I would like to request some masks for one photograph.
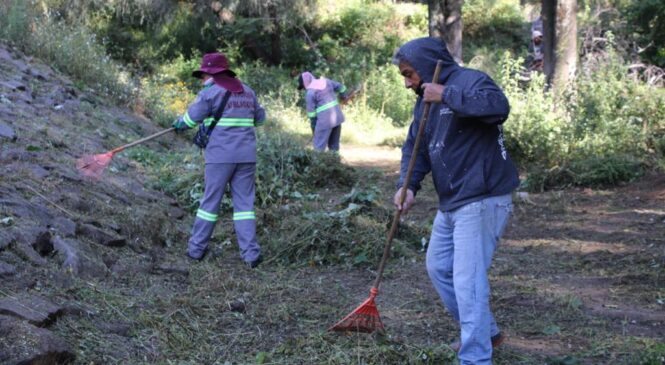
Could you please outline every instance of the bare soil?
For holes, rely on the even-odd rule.
[[[612,360],[602,355],[618,356],[618,350],[630,352],[632,340],[647,339],[663,343],[665,330],[665,174],[654,174],[624,186],[607,189],[569,189],[538,194],[517,193],[514,197],[516,210],[495,257],[490,274],[493,288],[492,305],[508,341],[497,352],[498,362],[507,363],[524,356],[553,361],[574,353],[582,363],[618,363],[637,360]],[[443,326],[437,329],[438,337],[454,338],[457,330],[437,300],[420,260],[411,266],[401,267],[383,290],[387,296],[402,297],[401,303],[395,303],[401,318],[398,322],[404,323],[410,297],[421,298],[420,309],[428,319],[423,324]],[[382,187],[390,199],[398,176],[399,150],[379,147],[345,147],[342,154],[345,161],[360,168],[379,168],[385,170],[386,182]],[[417,203],[405,219],[430,225],[436,212],[436,194],[429,178],[416,198]],[[394,324],[396,334],[405,331],[402,325]],[[601,332],[606,339],[596,338]]]

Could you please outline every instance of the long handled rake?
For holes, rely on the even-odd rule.
[[[154,134],[114,149],[105,153],[93,155],[86,155],[76,160],[76,168],[82,175],[93,180],[99,180],[105,169],[107,168],[115,154],[126,149],[153,139],[167,133],[174,131],[176,128],[169,128]]]
[[[393,238],[396,232],[401,215],[401,209],[396,209],[389,233],[384,248],[383,255],[378,268],[377,276],[371,289],[369,298],[349,314],[329,329],[330,331],[371,333],[375,331],[383,332],[384,328],[375,301],[386,263],[389,256]],[[399,200],[401,207],[404,203],[406,194],[413,171],[414,166],[419,147],[429,115],[431,104],[426,102],[421,118],[416,138]],[[432,82],[437,84],[443,62],[440,59],[437,63]]]

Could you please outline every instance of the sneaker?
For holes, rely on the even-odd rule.
[[[504,342],[505,338],[500,331],[499,333],[491,337],[491,341],[493,349],[498,347]],[[461,345],[460,341],[455,341],[449,345],[451,349],[457,353],[458,353],[461,347]]]
[[[263,259],[261,255],[259,255],[256,260],[250,262],[246,262],[247,267],[251,269],[253,269],[259,266],[263,261]]]

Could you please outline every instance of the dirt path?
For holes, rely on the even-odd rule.
[[[525,354],[549,361],[565,361],[567,356],[582,363],[607,363],[609,355],[617,363],[633,363],[635,356],[635,344],[647,344],[647,351],[664,346],[665,330],[665,173],[648,176],[624,186],[608,189],[571,189],[535,194],[521,194],[515,198],[516,211],[495,258],[491,272],[493,309],[508,338],[506,345],[497,354],[498,363],[518,363]],[[348,146],[341,152],[344,162],[360,168],[379,168],[386,174],[386,183],[381,186],[389,204],[399,167],[400,150],[392,148]],[[436,195],[429,176],[417,198],[418,203],[406,219],[421,224],[431,224],[436,208]],[[423,270],[420,263],[413,266],[414,273],[399,274],[422,280]],[[418,288],[430,301],[433,297],[426,285]],[[402,288],[404,297],[413,288]],[[437,311],[443,311],[437,303]]]

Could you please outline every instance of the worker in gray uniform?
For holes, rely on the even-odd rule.
[[[191,74],[202,80],[203,88],[198,94],[194,102],[189,105],[186,113],[172,123],[177,132],[196,127],[201,123],[210,126],[222,107],[223,111],[212,131],[204,151],[205,165],[205,190],[196,216],[188,246],[188,256],[195,260],[201,260],[205,254],[217,220],[221,201],[227,184],[229,184],[232,195],[234,213],[233,220],[241,257],[250,268],[254,268],[262,262],[261,250],[256,238],[256,218],[254,208],[255,193],[256,147],[255,127],[261,126],[265,120],[265,111],[258,101],[254,91],[240,81],[229,67],[227,58],[222,53],[211,53],[203,56],[200,68]],[[223,106],[227,92],[226,104]]]
[[[343,101],[347,98],[347,88],[339,82],[321,77],[317,79],[309,72],[303,72],[299,77],[298,90],[306,89],[306,109],[313,133],[313,146],[316,151],[325,151],[326,147],[330,150],[334,151],[338,151],[340,147],[341,131],[341,125],[345,120],[339,104],[339,98]]]

